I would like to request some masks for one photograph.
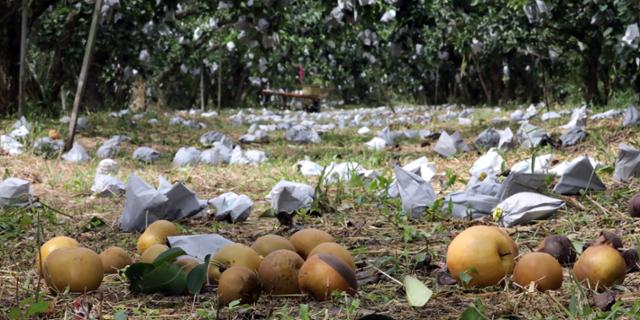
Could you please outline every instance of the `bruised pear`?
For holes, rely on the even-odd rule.
[[[352,257],[350,253],[347,249],[340,245],[336,243],[330,242],[326,242],[318,245],[309,253],[309,257],[319,253],[323,253],[333,255],[340,259],[348,265],[351,269],[355,271],[356,267]]]
[[[276,295],[287,294],[294,294],[299,293],[298,275],[299,269],[303,266],[304,261],[298,254],[293,251],[281,249],[273,252],[266,256],[262,261],[260,265],[258,274],[263,285],[265,292]]]
[[[532,252],[523,255],[515,266],[512,278],[514,282],[523,287],[528,287],[533,281],[536,287],[539,291],[556,290],[561,287],[563,280],[563,274],[562,267],[560,264],[554,257],[547,253],[543,252]]]
[[[277,235],[270,234],[262,236],[255,240],[251,247],[253,249],[260,255],[264,257],[277,250],[283,249],[288,250],[295,252],[296,251],[294,247],[289,240],[281,236]]]
[[[562,235],[551,235],[546,237],[540,245],[537,251],[547,253],[557,259],[560,264],[565,266],[569,266],[575,262],[577,253],[572,243],[566,236]]]
[[[299,289],[303,292],[311,294],[314,298],[321,301],[329,299],[333,291],[342,291],[354,295],[357,291],[357,283],[355,273],[349,266],[340,259],[334,256],[322,253],[320,253],[309,257],[302,266],[298,274]]]
[[[324,231],[317,229],[311,228],[307,228],[299,231],[293,234],[290,239],[291,242],[295,248],[297,253],[303,258],[306,259],[308,255],[315,247],[321,243],[330,242],[335,242],[335,239],[331,235]]]
[[[102,262],[104,273],[115,273],[119,270],[129,265],[133,262],[131,258],[127,252],[123,249],[119,247],[110,247],[99,254],[100,258]]]
[[[602,289],[620,283],[624,280],[626,273],[626,264],[624,259],[618,251],[609,245],[594,245],[586,249],[581,255],[578,260],[574,265],[573,270],[577,279],[592,288],[598,288]]]
[[[154,244],[146,250],[145,251],[142,255],[140,259],[140,262],[145,263],[153,263],[153,262],[159,255],[168,250],[169,250],[169,247],[165,245],[161,244]]]
[[[65,248],[76,248],[80,246],[78,242],[74,239],[69,237],[63,236],[57,236],[45,242],[40,248],[39,253],[36,257],[36,268],[40,271],[46,261],[47,257],[54,251],[58,249]],[[40,259],[43,259],[41,264]]]
[[[623,245],[622,239],[616,234],[610,231],[602,230],[604,231],[601,231],[599,236],[592,245],[598,245],[602,244],[609,245],[615,249],[620,249]]]
[[[76,248],[64,248],[53,251],[48,257],[44,263],[43,272],[44,278],[48,286],[53,290],[57,292],[63,292],[68,288],[70,292],[80,293],[96,290],[100,285],[103,278],[103,269],[102,262],[98,254],[87,248],[78,247]]]
[[[225,306],[236,300],[240,300],[240,304],[249,304],[258,300],[260,293],[260,282],[255,271],[242,266],[233,266],[224,271],[221,275],[219,280],[217,292],[219,305]]]

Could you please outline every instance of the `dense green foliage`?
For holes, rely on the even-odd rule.
[[[128,104],[132,84],[135,79],[145,80],[149,101],[176,108],[196,106],[201,71],[209,94],[216,99],[218,70],[222,66],[222,105],[241,107],[259,102],[258,90],[265,87],[295,89],[300,87],[298,72],[300,65],[305,69],[305,82],[333,88],[334,95],[348,103],[383,103],[395,98],[421,103],[494,103],[552,101],[577,98],[593,104],[606,104],[612,96],[622,93],[636,95],[640,90],[640,39],[632,37],[633,26],[640,22],[640,2],[633,0],[600,1],[514,0],[479,1],[449,0],[349,0],[321,1],[267,0],[185,1],[107,0],[104,5],[85,106],[89,108],[122,108]],[[28,100],[32,110],[58,112],[61,89],[72,92],[79,72],[93,5],[81,0],[30,1]],[[19,46],[20,1],[4,1],[0,8],[0,104],[7,114],[15,110]]]

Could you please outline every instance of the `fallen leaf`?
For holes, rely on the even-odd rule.
[[[404,280],[405,290],[407,295],[407,299],[410,305],[416,307],[422,307],[428,302],[432,295],[433,291],[427,287],[424,283],[417,279],[411,276],[405,276]]]

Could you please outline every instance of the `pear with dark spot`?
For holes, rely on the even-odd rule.
[[[577,253],[570,240],[566,236],[560,235],[551,235],[546,237],[540,245],[537,251],[547,253],[556,258],[561,265],[565,266],[569,266],[575,262]]]

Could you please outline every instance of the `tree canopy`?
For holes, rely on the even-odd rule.
[[[241,107],[259,103],[258,91],[262,88],[300,89],[299,67],[305,70],[305,83],[331,88],[334,96],[348,103],[383,103],[395,98],[421,103],[461,102],[466,104],[553,101],[579,97],[589,104],[605,104],[616,92],[640,92],[640,55],[638,30],[640,2],[633,0],[600,1],[512,0],[481,1],[447,0],[351,0],[321,1],[267,0],[185,1],[105,0],[101,13],[100,24],[84,107],[91,109],[127,107],[134,81],[142,79],[149,102],[173,108],[187,108],[196,105],[201,72],[209,95],[216,96],[217,80],[221,79],[222,106]],[[80,68],[93,8],[92,1],[68,0],[29,1],[28,8],[27,102],[31,111],[59,113],[60,96],[74,87]],[[17,109],[18,71],[21,11],[20,1],[4,1],[0,6],[0,103],[6,115]]]

